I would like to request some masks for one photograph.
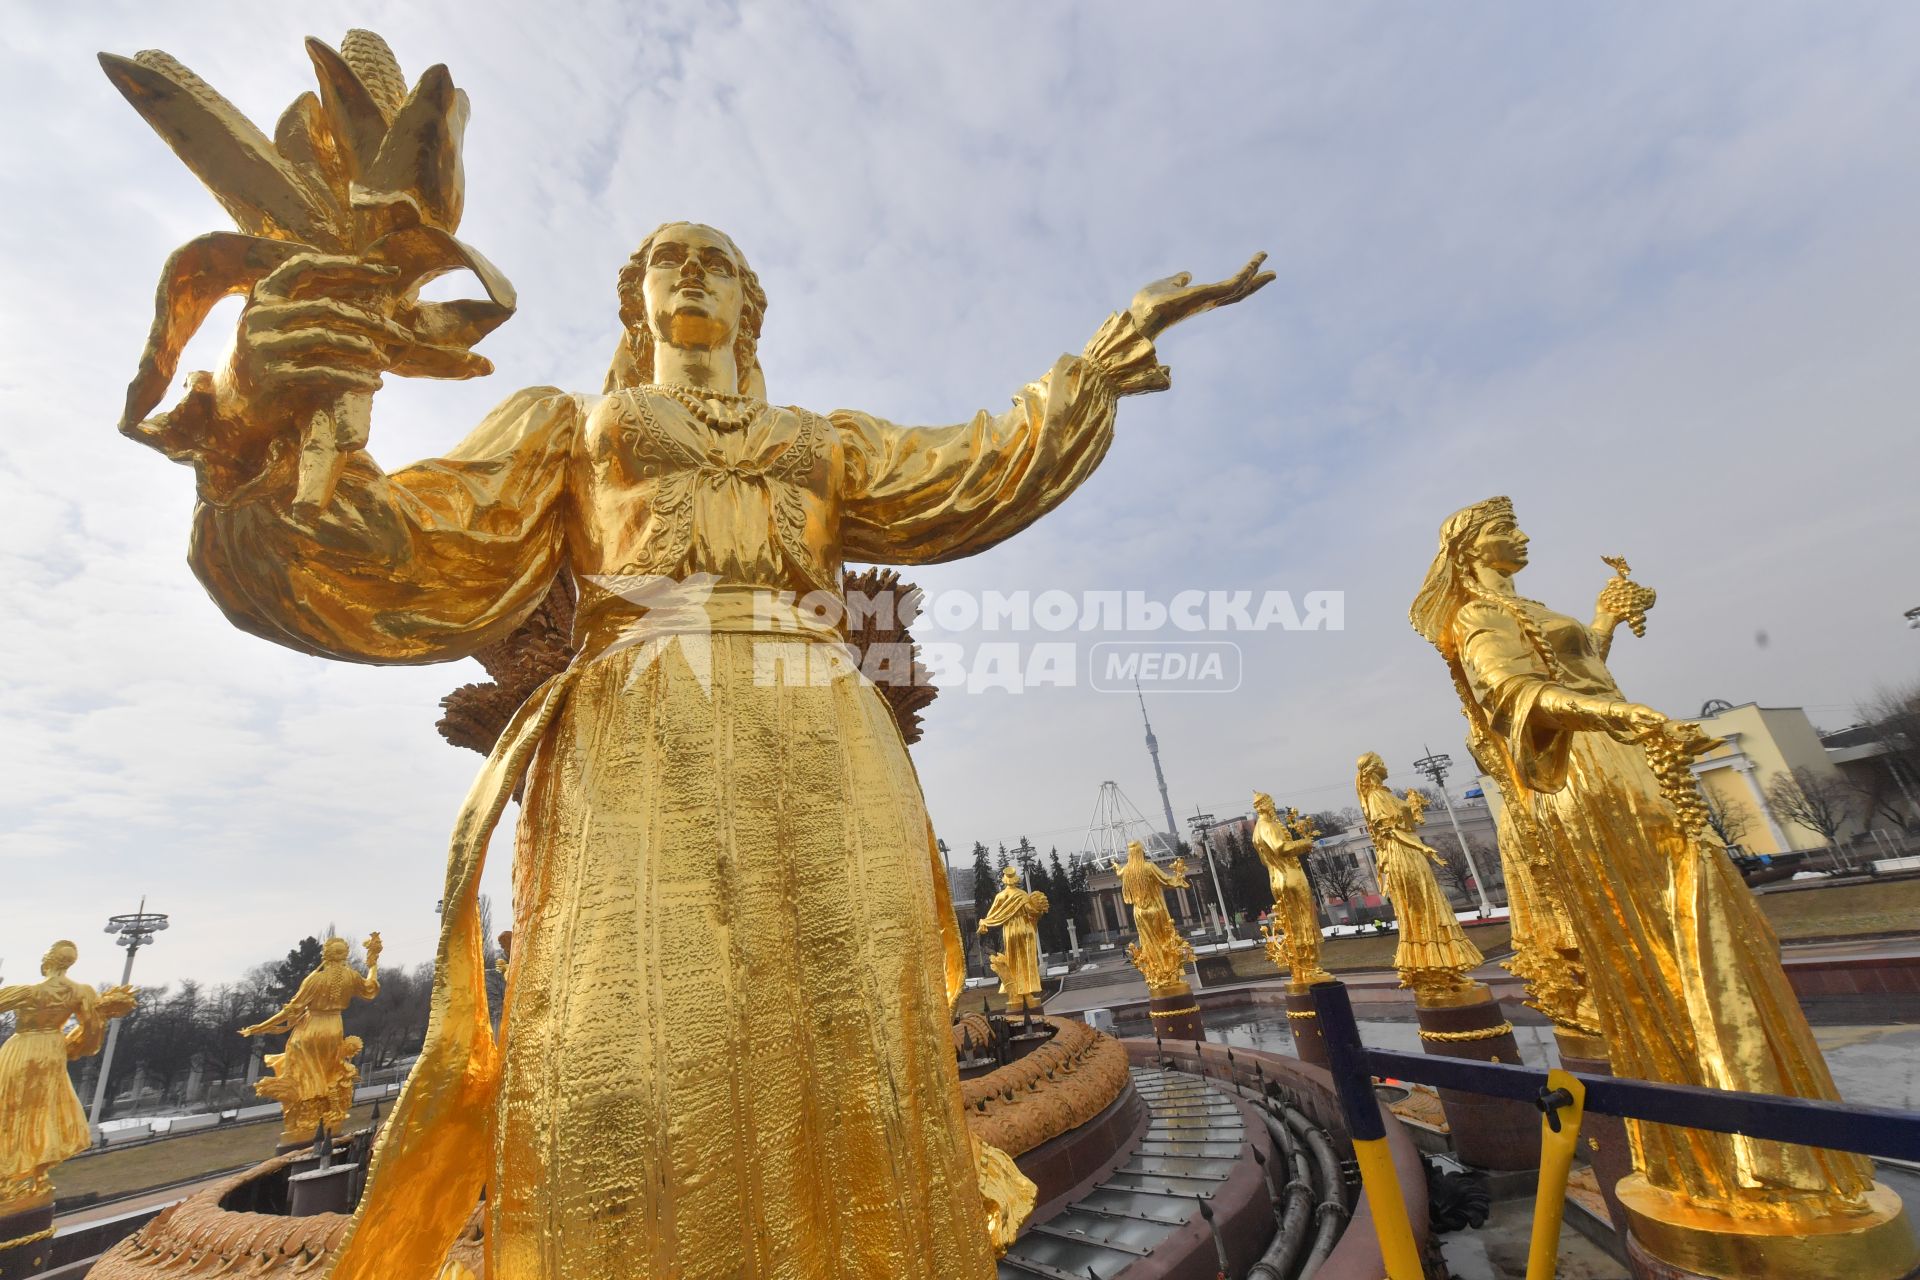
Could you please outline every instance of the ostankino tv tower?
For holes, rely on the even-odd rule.
[[[1151,756],[1166,823],[1167,836],[1171,847],[1178,844],[1178,828],[1159,756],[1157,740],[1153,732],[1139,685],[1136,680],[1136,693],[1141,705],[1145,730],[1146,745]]]

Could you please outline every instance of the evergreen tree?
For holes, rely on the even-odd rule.
[[[275,1007],[282,1006],[295,995],[307,974],[320,965],[323,958],[323,945],[318,937],[310,935],[289,951],[286,960],[275,966],[270,996]]]
[[[1069,932],[1066,926],[1072,909],[1070,881],[1056,849],[1050,851],[1047,867],[1043,874],[1050,910],[1042,920],[1049,938],[1048,950],[1064,952],[1069,948]]]
[[[996,886],[998,885],[1006,869],[1010,864],[1011,860],[1004,842],[998,845],[993,869]]]
[[[982,843],[976,841],[973,847],[972,874],[972,889],[976,921],[985,918],[998,889],[998,884],[989,860],[988,848]]]

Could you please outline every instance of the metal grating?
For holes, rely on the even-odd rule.
[[[1156,1069],[1132,1068],[1133,1085],[1150,1110],[1148,1129],[1127,1160],[1105,1181],[1043,1223],[1031,1224],[999,1264],[999,1280],[1088,1280],[1089,1270],[1101,1280],[1115,1280],[1198,1214],[1198,1204],[1229,1178],[1248,1141],[1240,1110],[1199,1076]]]

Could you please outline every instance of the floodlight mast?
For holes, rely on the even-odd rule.
[[[169,916],[161,913],[146,913],[144,896],[136,913],[111,916],[104,931],[116,937],[116,944],[127,950],[121,985],[129,985],[135,957],[140,947],[153,943],[155,934],[169,928]],[[97,1130],[104,1102],[122,1020],[116,1018],[110,1024],[88,1117],[89,1126]]]
[[[1487,892],[1486,881],[1479,871],[1471,850],[1462,833],[1452,807],[1445,779],[1451,767],[1451,756],[1444,753],[1433,753],[1422,744],[1427,754],[1414,762],[1414,768],[1429,777],[1440,794],[1448,817],[1463,856],[1474,879],[1479,896],[1479,911],[1481,918],[1490,917],[1493,909]]]

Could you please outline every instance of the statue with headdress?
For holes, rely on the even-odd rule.
[[[948,1035],[949,1000],[965,971],[947,880],[915,771],[887,700],[848,655],[841,565],[941,563],[998,546],[1065,502],[1107,455],[1121,399],[1171,385],[1156,344],[1171,325],[1247,297],[1273,279],[1257,259],[1217,283],[1181,274],[1144,286],[1077,351],[1056,357],[1004,407],[925,427],[773,403],[758,355],[771,301],[739,244],[714,227],[669,221],[645,236],[611,284],[620,337],[600,395],[539,385],[514,392],[444,456],[392,469],[374,460],[373,403],[387,374],[470,377],[491,367],[471,348],[514,307],[508,281],[452,235],[460,220],[466,100],[439,66],[410,88],[385,43],[358,31],[337,51],[309,42],[321,90],[297,98],[270,137],[165,54],[107,61],[116,82],[242,224],[171,264],[122,430],[196,470],[191,567],[236,626],[306,654],[390,665],[459,660],[510,635],[565,575],[578,587],[572,660],[534,690],[498,738],[454,825],[426,1045],[380,1136],[367,1188],[329,1274],[336,1280],[432,1274],[485,1188],[490,1268],[519,1280],[659,1276],[689,1257],[713,1274],[987,1280],[994,1269]],[[509,988],[498,1041],[488,1021],[478,895],[489,839],[509,799],[522,786]],[[225,368],[189,375],[184,399],[156,414],[191,328],[228,292],[248,295]],[[469,266],[488,296],[440,303],[420,296],[427,280]],[[666,166],[652,189],[683,199]]]
[[[1356,794],[1374,849],[1381,891],[1393,905],[1398,925],[1398,941],[1393,961],[1403,986],[1412,988],[1421,1003],[1438,1004],[1454,1001],[1474,986],[1467,975],[1485,961],[1481,951],[1465,936],[1450,901],[1437,881],[1433,867],[1445,865],[1445,858],[1416,836],[1424,815],[1425,800],[1416,790],[1397,797],[1386,784],[1388,772],[1382,757],[1370,751],[1357,759]]]
[[[978,925],[977,932],[983,935],[992,927],[1002,930],[1002,951],[990,958],[990,966],[1001,979],[1000,989],[1009,1011],[1038,1007],[1041,988],[1037,923],[1049,910],[1050,904],[1045,893],[1022,888],[1018,869],[1010,865],[1002,873],[1003,887]]]
[[[347,939],[330,936],[323,945],[321,964],[305,976],[295,994],[272,1016],[239,1032],[242,1037],[284,1033],[287,1037],[283,1050],[262,1059],[272,1074],[255,1085],[258,1095],[282,1104],[282,1145],[310,1143],[317,1133],[338,1133],[350,1113],[358,1070],[353,1061],[362,1047],[360,1038],[344,1034],[342,1015],[354,1000],[371,1000],[379,994],[378,963],[383,943],[376,931],[364,943],[365,974],[352,967]]]
[[[0,1213],[50,1197],[52,1168],[92,1145],[89,1123],[69,1077],[68,1062],[99,1053],[110,1020],[132,1013],[137,1000],[132,987],[116,986],[100,992],[67,976],[79,955],[74,942],[63,940],[54,943],[42,958],[39,983],[0,986],[0,1013],[14,1013],[14,1031],[0,1047]]]
[[[1474,757],[1494,780],[1527,870],[1530,913],[1515,915],[1516,938],[1549,964],[1553,956],[1526,932],[1547,933],[1560,956],[1577,956],[1614,1073],[1653,1081],[1835,1101],[1838,1092],[1779,960],[1777,939],[1721,844],[1712,836],[1689,764],[1716,743],[1698,729],[1626,698],[1606,665],[1615,630],[1622,621],[1638,632],[1653,594],[1629,580],[1620,560],[1589,623],[1518,594],[1513,579],[1528,564],[1528,541],[1507,498],[1493,498],[1453,514],[1441,528],[1437,555],[1410,612],[1413,626],[1441,651],[1467,716]],[[1896,1197],[1874,1182],[1871,1163],[1856,1155],[1633,1121],[1634,1174],[1618,1187],[1637,1240],[1667,1262],[1710,1275],[1903,1275],[1920,1259]]]
[[[1273,901],[1272,913],[1262,931],[1269,962],[1288,971],[1295,991],[1334,979],[1320,964],[1322,934],[1315,891],[1303,864],[1321,834],[1313,820],[1292,807],[1281,815],[1271,795],[1256,791],[1253,796],[1256,818],[1250,842],[1267,870]]]
[[[1137,942],[1128,946],[1128,957],[1145,979],[1152,994],[1184,993],[1188,989],[1183,974],[1195,957],[1190,943],[1179,934],[1165,903],[1165,891],[1169,888],[1186,888],[1188,883],[1184,859],[1177,858],[1165,869],[1148,858],[1140,841],[1129,841],[1125,860],[1108,863],[1118,877],[1123,900],[1132,910]]]

